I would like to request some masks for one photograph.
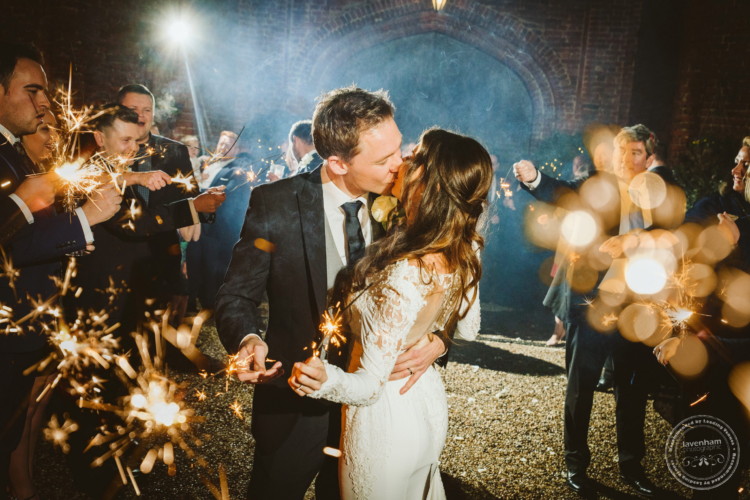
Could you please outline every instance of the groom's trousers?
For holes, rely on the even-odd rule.
[[[644,438],[644,423],[649,384],[643,370],[645,366],[657,364],[647,347],[640,343],[633,343],[621,337],[619,332],[600,333],[592,328],[584,317],[578,316],[566,325],[567,334],[566,355],[567,384],[564,407],[564,441],[566,466],[569,472],[584,475],[591,459],[587,440],[594,393],[604,364],[609,353],[613,354],[616,407],[615,413],[619,463],[622,471],[640,470],[645,451]]]
[[[336,500],[340,499],[338,477],[338,460],[323,453],[323,449],[327,446],[338,448],[341,431],[341,408],[337,405],[331,405],[331,410],[322,414],[300,415],[284,441],[279,445],[270,449],[257,443],[262,437],[256,436],[256,445],[251,478],[248,489],[248,500],[282,499],[287,500],[302,500],[311,483],[315,478],[315,491],[317,500]],[[255,426],[254,433],[263,433],[263,425]]]

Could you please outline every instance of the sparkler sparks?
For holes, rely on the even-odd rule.
[[[192,175],[185,176],[178,172],[178,175],[171,178],[172,183],[180,185],[185,191],[190,192],[196,190],[196,184],[194,183],[194,179]]]
[[[70,450],[68,439],[71,433],[76,431],[80,428],[77,423],[71,420],[66,416],[65,420],[61,426],[56,415],[53,415],[47,426],[44,430],[44,437],[56,446],[60,447],[64,453],[68,453]]]
[[[347,340],[341,331],[343,318],[341,312],[338,308],[340,304],[336,304],[335,309],[331,308],[324,312],[322,322],[319,326],[319,329],[324,336],[319,346],[313,345],[313,355],[324,361],[327,357],[328,351],[331,345],[339,347]]]

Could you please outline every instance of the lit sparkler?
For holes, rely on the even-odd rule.
[[[77,431],[79,427],[77,423],[71,420],[66,416],[64,421],[61,426],[56,415],[53,415],[44,431],[44,437],[60,448],[64,453],[68,453],[70,450],[70,446],[68,442],[69,435],[73,432]]]
[[[178,172],[178,175],[171,178],[172,183],[180,185],[185,191],[189,192],[195,190],[196,188],[192,174],[185,176]]]
[[[347,340],[342,332],[342,322],[343,320],[341,312],[338,308],[339,304],[336,304],[335,309],[331,308],[324,312],[322,322],[319,326],[319,329],[323,335],[323,338],[318,346],[313,345],[313,355],[320,358],[322,360],[326,360],[330,346],[340,347]]]

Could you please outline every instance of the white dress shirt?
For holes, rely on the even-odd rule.
[[[9,196],[19,207],[21,211],[24,215],[28,223],[32,224],[34,221],[33,215],[28,207],[19,196],[12,192]],[[15,145],[20,139],[16,137],[6,128],[0,123],[0,133],[11,145],[15,147]]]
[[[94,237],[87,219],[83,211],[80,207],[75,209],[79,219],[87,244],[90,244],[94,242]],[[19,207],[29,224],[34,224],[34,219],[33,214],[29,208],[18,195],[12,192],[9,196]],[[1,124],[0,125],[0,133],[9,143],[15,147],[16,143],[21,141],[17,137]]]
[[[351,198],[334,184],[330,181],[322,184],[325,216],[330,228],[338,252],[342,262],[348,263],[346,252],[345,212],[341,206],[345,203],[359,200],[363,204],[358,213],[358,216],[366,245],[370,244],[372,240],[372,233],[370,221],[368,201],[365,195],[355,198]]]
[[[221,169],[230,163],[234,159],[228,159],[224,160],[219,160],[212,163],[205,167],[199,183],[200,189],[208,189],[211,185],[214,179]]]
[[[355,198],[351,198],[334,184],[331,180],[322,184],[325,217],[329,225],[338,252],[342,262],[347,263],[346,249],[345,214],[341,207],[344,203],[358,200],[364,203],[357,214],[359,219],[366,245],[369,245],[372,241],[372,232],[369,214],[369,208],[367,196],[365,195]],[[240,343],[240,348],[249,339],[253,337],[261,338],[258,334],[252,333],[244,336]]]

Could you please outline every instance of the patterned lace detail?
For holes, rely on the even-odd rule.
[[[425,303],[424,297],[427,285],[420,278],[419,270],[404,260],[396,263],[386,268],[384,277],[376,277],[381,285],[377,287],[370,287],[354,304],[354,320],[359,321],[359,325],[352,325],[354,330],[359,330],[359,338],[362,348],[362,352],[357,369],[352,373],[347,373],[333,365],[325,365],[328,379],[321,389],[309,396],[316,398],[321,398],[348,405],[365,406],[377,401],[399,355],[404,349],[404,342]]]
[[[456,332],[454,338],[472,341],[475,340],[480,329],[481,319],[481,311],[478,291],[476,297],[465,317],[458,322]],[[466,307],[463,304],[462,307]]]
[[[388,460],[391,448],[389,432],[382,423],[389,421],[389,404],[376,404],[381,396],[397,358],[405,349],[407,339],[426,303],[426,296],[441,292],[443,296],[435,321],[447,316],[444,310],[451,295],[455,294],[452,275],[435,275],[410,265],[404,260],[389,266],[374,278],[375,284],[359,297],[352,308],[352,329],[359,333],[354,352],[361,352],[358,359],[353,359],[354,372],[347,373],[333,365],[326,364],[328,379],[321,389],[309,397],[322,398],[348,405],[345,410],[343,441],[343,456],[352,486],[352,492],[356,498],[371,498],[372,488],[377,480],[373,471],[379,470],[378,464]],[[429,425],[437,457],[442,448],[447,428],[447,414],[442,383],[436,370],[432,367],[406,395],[416,398],[424,409],[425,425]],[[419,333],[426,334],[432,330],[428,329]],[[434,396],[443,394],[442,398]]]

